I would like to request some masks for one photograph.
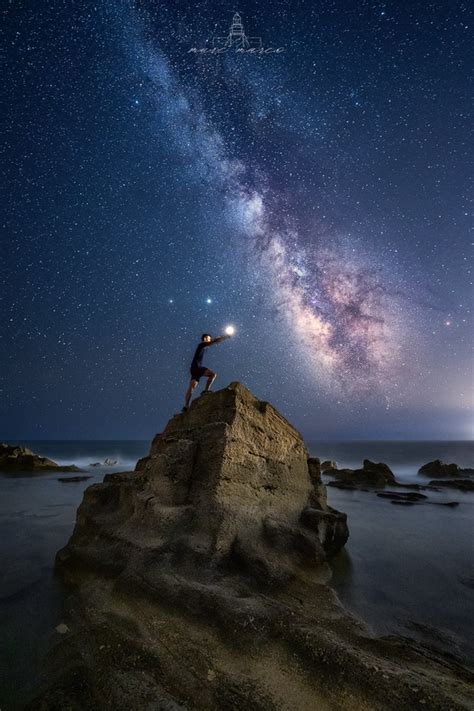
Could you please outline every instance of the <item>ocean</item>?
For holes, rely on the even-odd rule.
[[[395,505],[371,492],[349,491],[328,487],[328,502],[334,507],[348,514],[350,537],[344,551],[332,561],[333,577],[331,583],[346,608],[364,620],[373,632],[380,635],[394,634],[415,639],[431,647],[451,653],[468,666],[474,667],[474,607],[472,603],[474,586],[474,494],[450,490],[429,493],[429,503],[407,507]],[[39,681],[41,659],[54,628],[61,622],[61,607],[65,591],[60,581],[52,575],[56,550],[64,546],[73,530],[76,511],[86,487],[102,480],[106,472],[132,470],[137,460],[148,452],[149,441],[25,441],[17,442],[62,464],[73,463],[86,470],[91,478],[84,482],[64,484],[57,477],[72,475],[53,473],[0,473],[0,536],[2,555],[0,574],[0,621],[2,632],[2,652],[0,662],[0,707],[3,711],[17,709],[31,697]],[[388,463],[399,481],[427,483],[416,472],[421,465],[436,458],[474,468],[474,442],[352,442],[307,442],[311,456],[335,460],[340,467],[359,467],[365,458]],[[88,467],[91,462],[103,462],[107,457],[118,461],[114,466]],[[457,508],[438,506],[434,502],[459,501]]]

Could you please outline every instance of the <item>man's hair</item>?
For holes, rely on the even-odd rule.
[[[211,337],[211,334],[205,333],[203,333],[201,337],[201,340],[205,340],[203,339],[207,336]]]

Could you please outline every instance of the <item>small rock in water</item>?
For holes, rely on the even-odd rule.
[[[474,469],[468,468],[461,468],[458,464],[454,463],[447,464],[438,459],[424,465],[419,469],[418,473],[422,475],[434,477],[462,477],[474,474]]]
[[[433,480],[429,482],[429,485],[433,485],[437,487],[445,487],[457,489],[461,491],[474,491],[474,481],[469,479],[454,479],[450,480]]]
[[[397,492],[388,491],[376,493],[378,497],[391,499],[394,501],[399,501],[414,502],[421,501],[427,499],[427,496],[419,493],[411,492]]]
[[[351,486],[339,486],[339,488],[352,488],[363,489],[363,487],[367,487],[382,488],[386,485],[397,485],[398,483],[395,479],[394,474],[386,464],[382,463],[376,463],[369,460],[365,459],[362,468],[354,470],[348,469],[326,469],[324,473],[334,476],[338,480]],[[333,487],[339,485],[332,483]]]
[[[412,506],[417,505],[421,503],[420,501],[400,500],[391,499],[391,504],[406,506]]]
[[[63,483],[74,482],[80,482],[92,478],[91,476],[75,476],[71,477],[59,477],[57,480]]]

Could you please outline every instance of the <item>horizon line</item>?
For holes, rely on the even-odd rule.
[[[410,442],[426,443],[433,442],[443,442],[474,443],[474,438],[470,439],[411,439],[385,439],[381,438],[369,439],[313,439],[302,436],[303,440],[313,442],[326,443],[330,442],[349,443],[384,442],[384,443],[403,442],[405,443]],[[99,439],[89,438],[79,438],[75,439],[67,438],[48,438],[20,437],[8,438],[4,439],[0,436],[0,442],[7,443],[7,439],[20,441],[22,440],[42,442],[136,442],[149,441],[157,435],[152,435],[151,437],[143,438],[103,438]]]

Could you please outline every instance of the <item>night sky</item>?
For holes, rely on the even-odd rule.
[[[147,439],[182,408],[192,355],[202,332],[218,335],[228,323],[236,326],[236,337],[208,350],[204,363],[218,372],[215,389],[239,379],[261,399],[272,402],[309,439],[463,439],[472,437],[472,294],[469,185],[473,157],[469,82],[473,19],[465,2],[317,0],[261,2],[96,2],[27,0],[2,3],[2,213],[3,321],[1,438],[6,439]],[[240,11],[246,35],[261,37],[263,47],[283,50],[264,54],[235,52],[235,47],[217,54],[199,52],[223,44],[235,11]]]

